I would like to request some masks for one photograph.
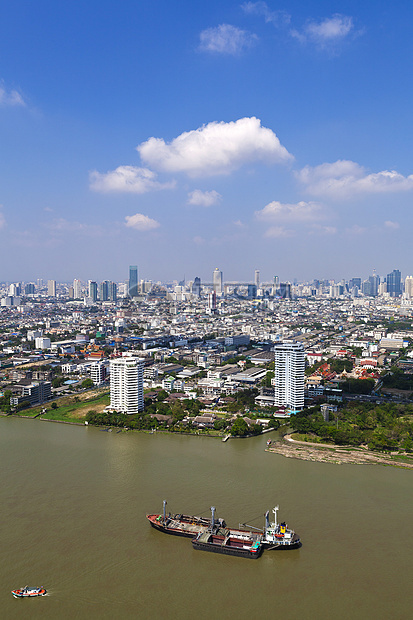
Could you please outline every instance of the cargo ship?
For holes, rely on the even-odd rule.
[[[215,518],[215,508],[211,506],[211,518],[178,514],[165,513],[167,501],[163,500],[163,514],[150,514],[146,515],[152,527],[167,534],[192,538],[194,548],[247,557],[259,557],[263,549],[276,550],[296,549],[301,547],[300,537],[284,522],[278,523],[277,519],[278,505],[273,509],[274,521],[270,522],[268,510],[265,515],[265,524],[263,529],[243,523],[237,528],[227,527],[225,520],[221,518]],[[252,550],[252,545],[259,541],[259,550],[256,545]],[[244,551],[250,553],[241,553],[240,548]],[[221,549],[217,551],[219,545]]]
[[[205,532],[199,532],[196,538],[192,539],[193,549],[235,556],[240,557],[256,559],[260,556],[263,549],[261,540],[262,536],[254,533],[243,530],[235,530],[220,526],[215,523],[215,508],[211,507],[212,512],[211,525]]]
[[[167,500],[163,500],[163,512],[160,514],[147,514],[146,516],[153,528],[168,534],[192,538],[196,537],[200,533],[206,532],[211,525],[211,519],[197,516],[193,516],[181,514],[176,514],[166,513]],[[226,522],[222,519],[218,519],[215,524],[221,527],[226,527]]]

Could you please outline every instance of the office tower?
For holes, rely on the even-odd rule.
[[[117,284],[114,282],[110,282],[109,285],[109,300],[112,301],[117,301]]]
[[[29,283],[25,285],[25,295],[31,295],[35,293],[35,287],[34,283]]]
[[[88,296],[93,302],[97,301],[98,297],[98,287],[97,282],[89,280],[88,285]]]
[[[73,286],[70,286],[68,290],[68,295],[69,299],[73,300],[75,296],[74,294],[74,290]]]
[[[353,289],[356,285],[358,289],[360,289],[362,283],[361,278],[353,278],[349,280],[349,289]]]
[[[130,297],[134,297],[138,296],[138,270],[136,265],[134,266],[130,266],[129,269],[129,295]]]
[[[213,273],[213,289],[217,296],[218,296],[222,295],[223,291],[223,273],[217,268],[216,268]]]
[[[82,296],[82,285],[80,280],[76,279],[75,279],[73,283],[74,297],[76,299],[80,299]]]
[[[280,297],[283,298],[287,299],[291,299],[291,285],[288,281],[284,283],[280,283]]]
[[[279,287],[279,278],[278,276],[274,276],[273,281],[273,288],[272,293],[275,297],[277,295]]]
[[[305,360],[304,346],[300,343],[292,342],[285,342],[274,345],[274,357],[275,365],[274,369],[275,377],[275,406],[285,406],[294,411],[304,408],[304,382]]]
[[[109,290],[108,281],[104,281],[100,283],[99,288],[99,295],[100,301],[107,301],[109,298]]]
[[[386,281],[387,285],[387,291],[391,297],[397,297],[402,294],[401,283],[401,272],[395,269],[391,273],[387,275]]]
[[[52,297],[56,297],[56,281],[54,280],[48,280],[47,291],[48,296]]]
[[[117,411],[131,415],[138,413],[144,409],[143,387],[143,375],[144,361],[138,358],[129,356],[125,356],[110,361],[110,407]]]
[[[12,296],[19,296],[21,293],[21,287],[19,283],[14,283],[9,286],[9,295]]]
[[[248,287],[248,298],[251,299],[255,299],[257,296],[257,286],[254,284],[249,284]]]
[[[201,280],[199,277],[195,277],[192,287],[192,294],[196,295],[196,296],[200,297],[201,293]]]
[[[260,274],[259,270],[255,270],[255,272],[254,283],[258,291],[259,288],[260,282]]]

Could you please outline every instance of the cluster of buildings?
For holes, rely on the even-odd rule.
[[[35,283],[0,283],[0,335],[1,387],[12,385],[14,404],[45,401],[64,390],[66,385],[54,389],[51,376],[22,374],[17,380],[11,374],[21,366],[41,361],[59,367],[68,382],[76,383],[90,376],[94,385],[111,384],[111,408],[122,411],[137,412],[143,408],[143,389],[157,387],[181,392],[187,397],[201,394],[212,399],[228,397],[247,387],[260,387],[257,405],[286,406],[292,411],[302,408],[312,397],[339,389],[340,378],[325,369],[305,378],[305,367],[326,364],[333,358],[348,357],[353,363],[352,377],[376,377],[404,353],[406,365],[410,359],[413,282],[411,275],[402,281],[400,271],[394,270],[382,280],[375,274],[363,281],[359,278],[339,283],[317,280],[304,284],[281,282],[276,276],[271,283],[262,283],[257,270],[251,283],[224,282],[222,270],[215,269],[210,283],[202,283],[198,276],[192,282],[156,283],[139,280],[137,266],[130,266],[128,280],[122,283],[73,280],[70,284],[39,280]],[[263,388],[262,383],[270,367],[274,375],[271,388]],[[391,328],[394,323],[402,325],[397,329]]]

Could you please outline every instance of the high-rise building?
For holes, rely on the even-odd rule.
[[[33,283],[29,283],[25,285],[25,295],[30,295],[35,294],[35,284]]]
[[[108,301],[109,297],[109,285],[108,281],[104,281],[100,283],[99,288],[99,295],[100,301]]]
[[[251,299],[255,299],[257,296],[257,288],[256,284],[249,284],[248,287],[248,298]]]
[[[207,313],[210,314],[214,314],[217,312],[216,301],[216,295],[215,291],[208,293],[207,306]]]
[[[260,274],[259,270],[255,270],[255,272],[254,283],[258,291],[259,288],[260,282]]]
[[[405,280],[405,294],[408,299],[412,299],[413,297],[413,276],[407,276]]]
[[[88,285],[88,296],[93,302],[97,301],[98,297],[98,287],[97,282],[89,280]]]
[[[143,386],[143,376],[144,360],[130,356],[124,356],[110,361],[110,407],[117,411],[131,415],[143,411],[144,407]]]
[[[106,365],[101,362],[97,362],[93,364],[90,366],[91,378],[94,385],[98,386],[102,384],[105,380],[106,376]]]
[[[114,282],[110,282],[109,285],[109,300],[112,301],[117,301],[117,284]]]
[[[217,268],[216,268],[213,273],[213,289],[217,296],[218,296],[222,295],[223,291],[223,273]]]
[[[136,265],[134,266],[130,266],[129,269],[129,296],[132,297],[137,297],[138,295],[138,269]]]
[[[391,297],[397,297],[402,294],[401,281],[401,272],[395,269],[391,273],[387,275],[386,281],[387,285],[387,291]]]
[[[280,283],[280,297],[283,298],[287,299],[291,299],[291,285],[288,281],[284,283]]]
[[[76,279],[75,279],[73,283],[74,297],[76,299],[80,299],[82,296],[82,285],[80,280]]]
[[[193,294],[199,297],[201,294],[201,280],[199,277],[195,277],[192,287],[192,294]]]
[[[47,290],[48,296],[52,297],[56,297],[56,281],[54,280],[48,280]]]
[[[274,370],[275,375],[274,379],[275,385],[275,406],[285,406],[294,411],[304,408],[304,394],[305,358],[304,347],[302,343],[291,342],[275,343],[274,350],[274,359],[275,363]]]

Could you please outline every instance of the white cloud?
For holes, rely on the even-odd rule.
[[[319,219],[324,216],[322,207],[319,203],[313,202],[306,202],[302,201],[294,204],[284,203],[277,201],[272,201],[261,210],[254,213],[257,219],[264,221],[286,221],[309,222]]]
[[[396,230],[400,228],[400,224],[398,222],[390,221],[385,221],[384,224],[386,228],[392,230]]]
[[[254,2],[249,1],[245,2],[241,5],[242,10],[247,14],[253,14],[258,15],[264,17],[265,23],[272,23],[277,26],[281,24],[288,24],[291,20],[291,16],[286,12],[281,10],[273,11],[269,8],[266,2],[262,1]]]
[[[199,206],[208,207],[218,203],[222,197],[218,192],[214,190],[208,191],[202,191],[198,189],[188,193],[188,204]]]
[[[212,122],[197,129],[182,133],[168,144],[163,139],[151,137],[137,147],[142,160],[148,165],[156,169],[169,172],[184,172],[191,176],[202,176],[226,174],[248,162],[257,161],[273,162],[277,163],[289,161],[293,158],[281,144],[277,136],[271,129],[261,126],[261,121],[254,117],[229,122]]]
[[[292,30],[291,35],[303,42],[312,42],[319,46],[324,47],[344,40],[354,29],[353,19],[351,17],[339,14],[336,14],[331,17],[317,22],[313,20],[307,22],[302,31]]]
[[[265,237],[270,238],[286,238],[291,237],[295,235],[295,231],[279,226],[273,226],[268,229],[264,234]]]
[[[371,194],[406,191],[413,190],[413,174],[406,177],[395,171],[386,170],[376,173],[367,174],[365,168],[354,162],[346,160],[339,160],[333,163],[325,163],[315,167],[307,166],[296,174],[297,178],[305,185],[308,192],[313,195],[324,195],[333,198],[348,198],[356,194]]]
[[[337,228],[332,226],[327,226],[314,224],[312,227],[312,230],[310,230],[309,234],[332,235],[337,233]]]
[[[124,224],[128,227],[136,229],[134,230],[145,231],[152,230],[160,226],[159,222],[145,215],[138,213],[134,215],[125,217],[126,223]]]
[[[52,221],[46,224],[44,226],[54,234],[79,233],[89,236],[99,236],[103,234],[102,226],[82,223],[77,221],[70,221],[64,218],[57,218]]]
[[[199,50],[204,51],[222,54],[236,55],[248,48],[257,40],[257,36],[230,24],[222,24],[218,26],[206,29],[200,33],[200,41]]]
[[[199,236],[195,236],[193,239],[193,242],[197,245],[203,245],[207,242],[206,241],[203,237]]]
[[[120,166],[114,170],[103,173],[92,171],[89,176],[90,178],[90,188],[94,191],[106,193],[109,192],[124,192],[142,194],[150,191],[173,188],[176,185],[174,181],[167,183],[161,183],[156,180],[157,174],[149,169],[124,165],[126,166]]]
[[[0,106],[24,106],[26,105],[21,94],[15,90],[7,91],[3,83],[0,83]]]
[[[355,224],[354,225],[346,229],[346,233],[350,234],[351,235],[361,235],[367,232],[367,228],[359,226],[360,225]]]

